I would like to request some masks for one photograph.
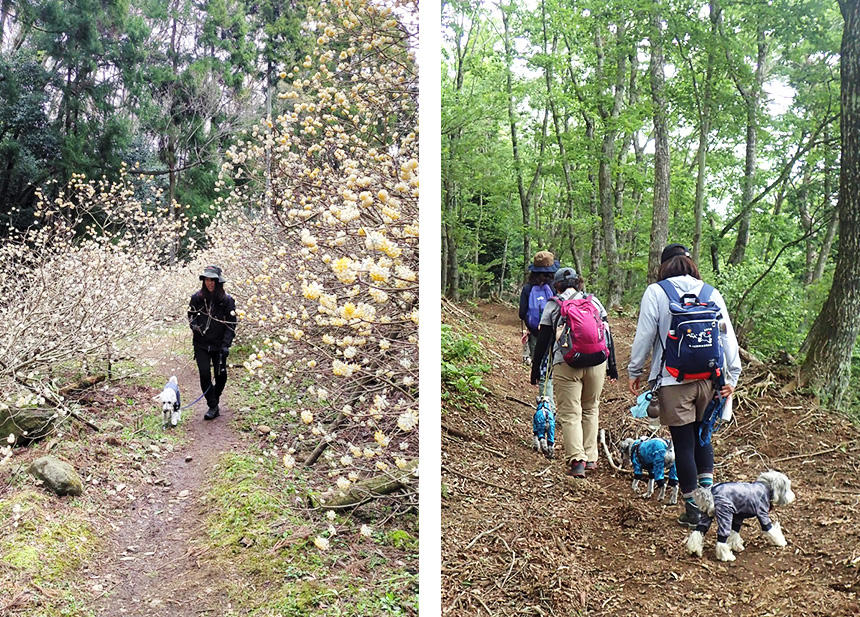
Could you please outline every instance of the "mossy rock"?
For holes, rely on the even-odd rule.
[[[29,468],[30,474],[43,482],[46,488],[61,496],[66,495],[81,495],[83,491],[83,484],[80,477],[71,465],[52,456],[44,456],[34,461]]]
[[[33,440],[41,438],[51,433],[58,418],[56,410],[50,410],[34,408],[8,408],[0,410],[0,435],[4,438],[11,434],[15,435],[16,440]]]

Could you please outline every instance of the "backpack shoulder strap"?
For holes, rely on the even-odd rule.
[[[663,290],[671,302],[681,303],[681,299],[675,287],[672,283],[665,279],[657,282],[657,283]]]
[[[712,293],[714,289],[710,284],[704,283],[702,288],[698,296],[699,301],[702,303],[708,302]]]

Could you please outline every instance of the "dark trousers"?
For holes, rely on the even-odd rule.
[[[705,446],[698,445],[698,430],[701,422],[694,422],[681,426],[669,426],[676,458],[675,462],[681,493],[686,494],[693,492],[697,485],[698,474],[712,474],[714,470],[714,458],[713,447],[711,443]]]
[[[226,359],[222,361],[222,355],[219,350],[210,352],[206,349],[194,346],[194,354],[199,373],[201,391],[205,393],[205,397],[209,408],[213,408],[217,406],[225,386],[227,380]],[[214,369],[215,379],[214,384],[212,381],[212,369]]]

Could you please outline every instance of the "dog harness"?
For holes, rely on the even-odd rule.
[[[714,502],[714,516],[718,525],[717,536],[718,542],[725,542],[732,531],[739,532],[744,520],[748,518],[756,517],[761,525],[762,531],[766,532],[773,526],[769,514],[771,503],[771,490],[764,482],[727,482],[714,485],[711,490]],[[704,534],[710,527],[712,520],[706,512],[702,512],[697,530]]]

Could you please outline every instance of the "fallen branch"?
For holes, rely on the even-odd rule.
[[[403,470],[398,469],[392,473],[371,478],[351,485],[348,490],[331,498],[327,501],[319,504],[320,509],[332,510],[357,507],[376,497],[392,493],[409,487],[414,481],[418,464],[418,459],[414,459],[407,464]]]
[[[505,400],[508,400],[519,403],[531,409],[535,406],[534,405],[517,398],[509,395],[505,395]]]
[[[603,447],[605,455],[611,467],[617,471],[624,471],[621,466],[617,465],[614,461],[605,439],[605,429],[599,429],[599,440]]]
[[[492,529],[486,530],[481,532],[477,535],[465,546],[463,550],[467,550],[473,546],[482,536],[491,534],[501,528],[505,523],[501,523]]]
[[[323,438],[314,450],[305,461],[305,466],[310,466],[314,464],[328,446],[329,442],[328,438]],[[328,427],[326,430],[326,436],[332,433],[346,417],[344,413],[340,412],[333,422]]]
[[[506,487],[462,473],[447,466],[443,465],[441,470],[451,473],[460,477],[474,481],[491,487],[506,491],[512,493],[516,493],[513,489]]]
[[[69,414],[73,417],[86,425],[95,431],[99,433],[101,429],[96,425],[91,422],[73,410],[69,410]]]
[[[62,387],[58,390],[58,394],[63,397],[65,397],[72,393],[73,391],[80,390],[90,387],[105,380],[106,376],[104,375],[90,375],[79,380],[68,384]]]
[[[845,452],[849,452],[848,448],[852,443],[856,446],[856,441],[854,442],[846,442],[834,447],[816,452],[807,454],[800,454],[771,460],[771,463],[776,463],[801,458],[809,458],[842,450],[845,447]],[[852,451],[856,449],[856,447],[849,450]]]

